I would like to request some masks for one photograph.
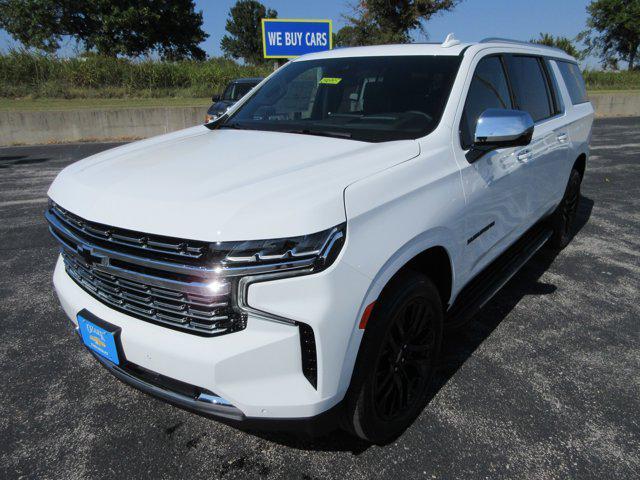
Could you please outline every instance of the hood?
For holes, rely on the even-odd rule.
[[[212,131],[203,126],[192,128],[115,148],[84,159],[64,169],[49,188],[49,196],[64,208],[88,220],[143,232],[206,241],[249,240],[304,235],[325,229],[345,221],[343,190],[353,182],[418,155],[419,147],[415,140],[374,143],[286,133],[222,129]]]

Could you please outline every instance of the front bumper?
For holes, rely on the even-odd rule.
[[[349,346],[352,342],[360,300],[354,298],[354,291],[365,293],[369,281],[348,266],[337,264],[321,274],[251,285],[248,301],[263,311],[268,311],[309,324],[315,332],[318,352],[318,385],[315,389],[302,373],[299,330],[296,326],[267,320],[249,315],[245,330],[216,337],[203,337],[170,329],[133,318],[110,308],[83,291],[65,272],[63,263],[59,258],[54,275],[54,284],[64,311],[77,327],[76,316],[82,309],[122,329],[120,340],[128,362],[165,377],[213,392],[230,403],[233,407],[212,405],[141,380],[124,370],[98,358],[109,371],[124,382],[176,405],[229,423],[258,428],[282,428],[286,425],[297,426],[304,424],[315,431],[314,422],[328,427],[328,419],[344,395],[349,381],[342,378],[352,362]],[[334,288],[339,276],[352,288]],[[299,288],[310,292],[306,298],[295,293]],[[309,313],[300,318],[301,309],[305,304]],[[282,303],[286,291],[290,303],[289,307]],[[277,305],[271,306],[264,299],[271,297]],[[322,296],[325,307],[321,308],[318,302]],[[253,302],[252,295],[260,293]]]
[[[340,422],[341,407],[340,403],[326,411],[312,417],[304,418],[272,418],[248,417],[235,407],[222,405],[206,401],[187,394],[177,392],[156,382],[146,381],[127,368],[122,368],[103,358],[87,348],[88,352],[110,373],[123,382],[145,393],[160,399],[178,407],[241,429],[250,430],[273,431],[290,431],[298,433],[305,433],[312,436],[319,436],[330,432],[337,428]]]

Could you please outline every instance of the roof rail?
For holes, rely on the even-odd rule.
[[[505,43],[509,43],[540,48],[548,49],[561,52],[568,55],[567,52],[560,48],[530,42],[511,39],[496,37],[489,37],[481,40],[479,43],[487,43],[496,42]]]

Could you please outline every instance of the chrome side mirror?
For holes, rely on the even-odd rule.
[[[499,109],[487,109],[480,116],[477,121],[473,144],[467,155],[467,159],[472,162],[477,160],[485,153],[494,149],[529,145],[531,141],[534,129],[534,123],[529,113],[521,110]]]

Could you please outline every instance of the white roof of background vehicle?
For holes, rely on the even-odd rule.
[[[420,55],[457,56],[469,47],[478,50],[495,47],[507,49],[516,49],[536,54],[564,58],[575,62],[575,59],[562,50],[557,48],[515,40],[499,38],[486,38],[479,42],[463,43],[456,39],[453,34],[449,34],[443,43],[422,43],[400,44],[367,46],[359,47],[338,48],[321,52],[304,55],[291,61],[303,61],[330,58],[362,57],[373,56],[395,56]]]

